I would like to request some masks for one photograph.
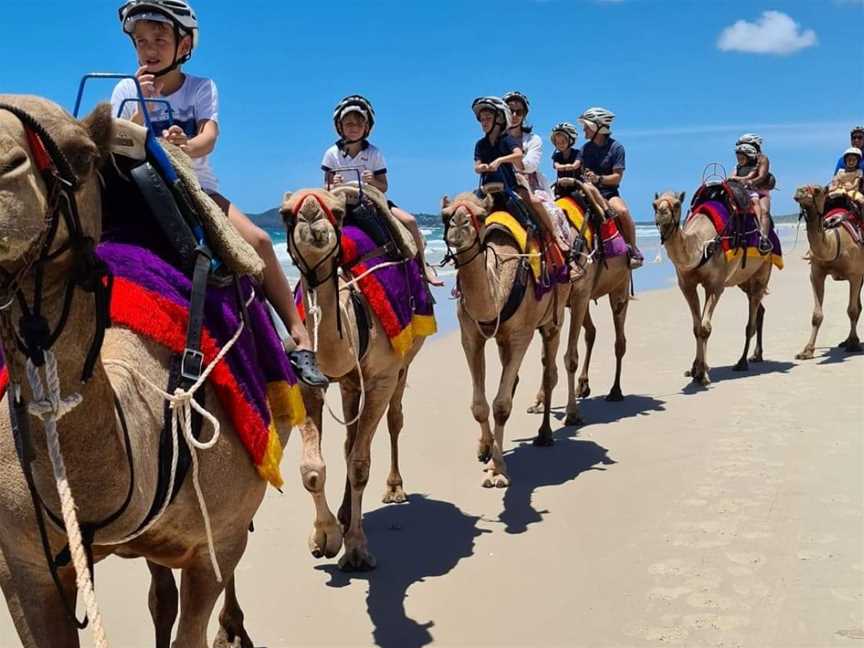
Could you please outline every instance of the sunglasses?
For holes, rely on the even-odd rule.
[[[516,116],[524,116],[525,112],[524,110],[520,109],[513,109],[512,108],[511,113]]]

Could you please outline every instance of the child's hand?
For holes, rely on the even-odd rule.
[[[344,180],[342,175],[338,173],[334,173],[331,179],[331,184],[335,185],[342,184],[343,184]]]
[[[164,83],[162,80],[157,80],[154,74],[149,72],[147,66],[141,66],[136,72],[135,76],[140,85],[143,96],[149,98],[161,96]]]
[[[497,171],[500,165],[500,161],[501,160],[497,159],[487,165],[487,168],[489,172],[493,172]]]
[[[477,173],[482,174],[490,172],[490,169],[488,164],[478,164],[476,168],[477,168]]]
[[[371,171],[367,169],[362,171],[362,181],[368,184],[371,183],[374,179],[374,175],[372,171]]]
[[[173,125],[168,129],[163,131],[163,137],[170,143],[182,149],[185,149],[188,143],[188,138],[184,131],[178,125]]]

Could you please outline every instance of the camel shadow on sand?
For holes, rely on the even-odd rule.
[[[413,648],[428,645],[434,641],[430,629],[435,625],[433,620],[422,623],[407,616],[404,603],[410,587],[429,578],[440,577],[451,571],[463,559],[473,556],[476,538],[489,531],[478,528],[479,516],[467,515],[451,503],[432,499],[422,495],[410,495],[406,504],[385,506],[364,514],[364,526],[371,550],[379,559],[376,571],[361,573],[343,573],[333,564],[315,568],[330,574],[330,581],[326,584],[331,587],[346,587],[354,578],[368,582],[367,611],[374,626],[373,635],[375,645],[385,648]]]
[[[797,364],[793,362],[768,360],[761,362],[751,362],[748,369],[744,371],[734,371],[734,365],[712,368],[709,372],[712,385],[727,381],[742,379],[767,374],[786,374]],[[691,381],[681,389],[681,393],[688,395],[700,393],[710,388]]]
[[[826,352],[816,358],[819,365],[836,364],[846,362],[855,357],[862,355],[862,352],[858,351],[850,352],[840,345],[828,348]]]

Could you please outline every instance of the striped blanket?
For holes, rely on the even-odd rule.
[[[274,422],[275,418],[295,426],[303,421],[306,415],[296,378],[272,323],[263,295],[257,290],[248,310],[251,330],[245,330],[229,353],[214,369],[209,380],[233,426],[247,450],[261,477],[278,487],[282,484],[279,467],[282,451]],[[179,354],[184,350],[191,283],[187,277],[146,249],[121,243],[101,243],[96,252],[108,265],[114,277],[110,311],[112,325],[124,327]],[[241,320],[236,292],[233,286],[222,288],[210,286],[207,293],[201,349],[205,357],[205,365],[210,363],[225,343],[234,335]],[[242,279],[241,285],[244,298],[248,298],[255,286],[250,280]]]
[[[687,222],[700,215],[709,218],[713,224],[718,234],[724,234],[731,218],[728,209],[722,202],[710,200],[702,203],[695,207],[688,217]],[[746,214],[743,228],[745,236],[746,257],[761,257],[758,247],[759,239],[759,228],[754,214]],[[783,262],[781,244],[774,228],[772,228],[769,237],[772,244],[771,261],[779,269],[783,268]],[[741,257],[744,252],[741,247],[733,248],[731,240],[724,235],[720,243],[726,259],[730,261]]]
[[[581,206],[572,197],[564,197],[556,200],[556,205],[566,213],[570,222],[577,231],[582,232],[587,244],[588,250],[593,249],[595,232],[592,226],[586,226],[585,222],[586,216]],[[601,226],[601,236],[603,243],[603,252],[606,259],[627,254],[627,245],[620,233],[614,220],[606,220]]]

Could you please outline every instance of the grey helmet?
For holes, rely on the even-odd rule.
[[[338,134],[343,137],[341,122],[346,115],[352,112],[359,112],[366,120],[367,127],[364,138],[370,134],[374,126],[375,118],[375,113],[371,103],[364,97],[360,95],[349,95],[342,99],[334,108],[333,117],[335,127]]]
[[[857,134],[855,133],[860,133],[864,134],[864,125],[857,125],[852,128],[850,132],[850,136]]]
[[[759,151],[761,152],[763,141],[761,137],[755,134],[751,133],[746,133],[741,135],[736,142],[736,145],[745,144],[749,144],[755,147]]]
[[[183,35],[188,34],[192,36],[192,51],[199,45],[199,29],[197,15],[189,4],[181,0],[131,0],[123,5],[118,11],[119,17],[124,33],[131,36],[134,30],[134,24],[139,20],[152,20],[163,22],[159,17],[165,18]]]
[[[513,124],[512,114],[510,109],[506,102],[500,98],[495,96],[479,97],[472,102],[472,109],[478,121],[482,110],[489,110],[495,113],[495,117],[496,123],[504,128],[510,128]]]
[[[611,132],[611,124],[615,117],[614,113],[602,107],[591,107],[584,111],[577,120],[584,125],[589,124],[593,126],[599,134],[607,134]]]
[[[742,143],[735,146],[735,150],[736,154],[740,153],[751,159],[756,159],[758,156],[758,152],[756,148],[751,144]]]
[[[512,101],[517,101],[521,102],[524,106],[526,116],[530,109],[530,103],[527,97],[523,93],[516,91],[510,91],[505,93],[502,97],[503,101],[509,104]]]
[[[555,125],[552,130],[550,136],[550,140],[554,146],[555,142],[555,135],[558,133],[562,133],[567,136],[570,141],[570,145],[573,146],[578,139],[578,130],[574,125],[568,122],[562,122]]]
[[[849,147],[844,151],[843,155],[844,161],[846,156],[851,155],[857,156],[860,162],[862,158],[862,152],[860,148],[854,147]]]

